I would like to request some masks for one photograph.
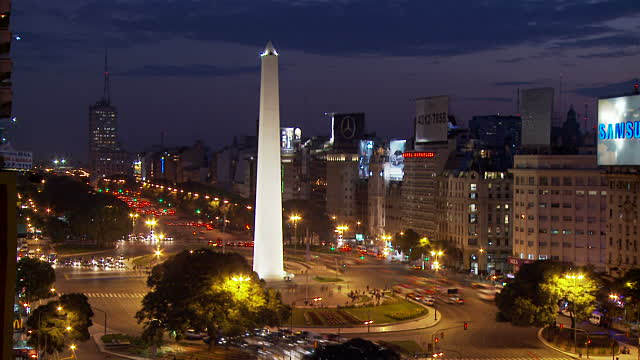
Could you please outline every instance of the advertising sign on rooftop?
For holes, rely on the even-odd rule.
[[[385,166],[385,176],[387,180],[396,181],[403,181],[404,159],[403,154],[405,151],[406,140],[391,140],[389,146],[389,161],[388,166]]]
[[[448,122],[449,100],[449,96],[436,96],[416,99],[416,106],[415,140],[416,144],[431,142],[446,141],[448,132]]]
[[[598,105],[598,138],[597,143],[598,165],[640,165],[640,95],[635,95],[612,98],[600,99]]]

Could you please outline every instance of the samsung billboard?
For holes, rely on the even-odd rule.
[[[598,134],[598,165],[640,165],[640,95],[633,95],[613,98],[599,99],[598,106],[598,126],[597,130]]]

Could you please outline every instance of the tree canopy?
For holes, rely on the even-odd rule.
[[[560,302],[568,302],[573,322],[586,319],[594,309],[599,280],[597,276],[588,268],[571,268],[566,264],[549,261],[538,261],[533,263],[523,265],[513,281],[505,286],[496,297],[496,303],[502,317],[516,325],[523,326],[543,326],[555,323],[556,313]]]
[[[128,234],[131,230],[131,224],[128,205],[113,195],[94,191],[89,185],[70,176],[61,176],[52,175],[44,177],[44,187],[39,189],[28,181],[21,181],[20,185],[23,195],[34,200],[38,207],[45,207],[52,210],[51,214],[40,212],[28,214],[39,228],[43,229],[44,233],[50,237],[53,242],[59,242],[69,239],[95,240],[98,247],[110,247],[112,243]]]
[[[154,343],[159,343],[165,331],[175,332],[177,337],[181,337],[190,329],[205,331],[213,339],[220,335],[238,335],[249,329],[265,326],[275,326],[289,317],[291,310],[289,306],[282,303],[279,293],[265,288],[263,283],[242,255],[234,253],[225,254],[204,248],[193,251],[184,251],[173,256],[153,268],[146,284],[152,289],[142,300],[142,308],[136,315],[138,322],[144,325],[143,338]],[[210,346],[214,345],[216,341],[211,341]]]
[[[48,262],[33,258],[28,257],[24,257],[17,262],[16,283],[16,295],[25,297],[27,301],[32,301],[47,298],[55,295],[50,291],[56,279],[55,271]]]
[[[542,290],[547,292],[554,301],[564,301],[568,303],[567,310],[569,311],[572,323],[572,328],[575,328],[576,323],[586,320],[595,309],[596,297],[599,288],[597,278],[591,275],[587,269],[581,270],[562,273],[555,273],[548,275],[546,281],[541,285]]]
[[[427,253],[431,245],[430,241],[426,237],[422,237],[412,229],[408,229],[404,231],[395,234],[392,240],[392,243],[395,248],[403,252],[405,256],[408,256],[408,260],[413,261],[421,258],[422,255]]]
[[[68,344],[74,341],[85,341],[90,338],[89,329],[92,325],[91,319],[94,314],[88,302],[88,298],[84,294],[76,293],[71,293],[60,296],[59,300],[50,302],[35,309],[27,320],[27,325],[34,330],[28,340],[29,344],[37,348],[42,348],[49,354],[62,351]]]

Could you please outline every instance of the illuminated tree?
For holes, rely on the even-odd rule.
[[[16,292],[18,296],[22,295],[26,297],[28,301],[38,300],[50,297],[56,295],[50,291],[56,279],[55,271],[48,262],[39,260],[34,258],[24,257],[17,263]]]
[[[547,291],[541,286],[545,282],[547,278],[555,274],[560,274],[564,271],[564,266],[556,262],[548,261],[539,261],[529,264],[524,264],[516,275],[515,279],[504,287],[501,292],[496,295],[496,304],[499,310],[499,315],[513,324],[519,326],[542,326],[549,325],[554,323],[557,306],[557,300]]]
[[[27,321],[27,326],[33,330],[28,340],[29,344],[37,348],[42,348],[46,353],[51,354],[55,352],[60,352],[65,348],[67,344],[77,341],[85,341],[90,339],[89,329],[92,325],[91,319],[94,314],[86,296],[79,293],[72,293],[63,295],[56,301],[51,301],[45,305],[40,306],[33,311]]]
[[[571,327],[575,328],[577,322],[586,320],[595,309],[596,297],[599,287],[599,283],[586,271],[572,271],[559,274],[557,273],[549,276],[541,288],[554,298],[555,302],[562,301],[567,301],[571,320]]]
[[[139,322],[144,324],[143,337],[155,345],[161,342],[163,332],[168,331],[176,332],[178,338],[182,337],[188,329],[207,332],[211,339],[210,348],[214,346],[216,337],[223,335],[239,335],[247,330],[267,325],[276,326],[284,319],[288,318],[291,310],[289,306],[282,304],[278,293],[264,288],[264,282],[259,279],[242,255],[234,253],[223,254],[209,249],[200,249],[192,252],[186,251],[176,254],[163,263],[154,267],[146,283],[152,290],[144,297],[142,309],[135,315]]]

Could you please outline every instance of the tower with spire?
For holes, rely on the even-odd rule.
[[[104,83],[102,99],[89,106],[89,145],[88,149],[89,157],[89,168],[94,179],[117,174],[124,174],[129,173],[129,165],[127,153],[120,146],[118,134],[117,109],[111,104],[110,93],[110,87],[108,65],[108,54],[105,48],[104,65]]]

